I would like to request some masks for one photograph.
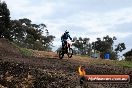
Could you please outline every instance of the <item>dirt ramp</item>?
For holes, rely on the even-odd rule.
[[[36,50],[32,50],[34,58],[35,57],[39,57],[52,58],[58,58],[58,54],[57,54],[54,52],[41,51]]]
[[[15,46],[8,40],[4,38],[1,38],[0,41],[0,56],[14,55],[18,55],[19,53],[19,49]]]

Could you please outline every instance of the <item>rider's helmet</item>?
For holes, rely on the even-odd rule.
[[[70,32],[66,30],[65,33],[68,34]]]

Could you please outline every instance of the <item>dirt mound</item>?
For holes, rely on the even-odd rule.
[[[0,69],[1,67],[0,72],[1,72],[0,74],[1,76],[0,81],[0,85],[1,85],[8,88],[75,88],[75,86],[79,85],[76,80],[77,80],[75,74],[73,74],[60,71],[62,70],[57,71],[44,68],[46,69],[44,69],[34,66],[21,63],[17,63],[5,61],[0,61]],[[6,66],[6,70],[5,68]]]
[[[39,57],[52,58],[58,58],[58,55],[57,54],[53,52],[41,51],[36,50],[32,50],[34,58],[35,57]]]
[[[77,69],[80,64],[78,61],[74,61],[70,59],[68,60],[64,59],[64,60],[53,59],[45,58],[39,58],[35,57],[37,58],[22,58],[18,60],[14,58],[11,59],[15,59],[13,62],[9,60],[0,60],[0,85],[1,85],[8,88],[129,88],[128,85],[129,84],[115,84],[109,85],[113,87],[105,87],[109,84],[91,84],[87,83],[84,86],[80,87],[78,70]],[[88,73],[101,74],[106,74],[108,70],[110,72],[112,71],[108,69],[102,69],[98,68],[94,65],[95,66],[90,66],[88,69]],[[82,63],[82,64],[86,65],[83,63]],[[115,86],[117,87],[114,87]]]
[[[20,54],[19,53],[19,49],[13,45],[10,41],[4,38],[1,38],[0,41],[0,56],[14,55]]]

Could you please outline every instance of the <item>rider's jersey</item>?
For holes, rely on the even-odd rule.
[[[64,33],[61,37],[61,41],[65,41],[69,38],[71,41],[72,39],[69,34]]]

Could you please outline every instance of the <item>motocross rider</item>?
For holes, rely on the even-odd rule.
[[[61,36],[62,47],[63,51],[65,47],[64,48],[65,44],[67,44],[67,39],[69,38],[71,41],[72,39],[69,34],[69,31],[66,30],[64,34]]]

